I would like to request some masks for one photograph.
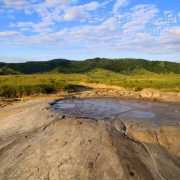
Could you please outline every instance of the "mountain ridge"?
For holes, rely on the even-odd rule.
[[[86,73],[94,69],[100,68],[103,69],[112,71],[118,73],[126,74],[130,74],[137,71],[139,69],[150,72],[159,74],[162,73],[171,73],[180,74],[180,63],[175,62],[161,61],[151,61],[143,59],[124,58],[118,59],[99,58],[95,58],[93,59],[89,59],[82,61],[71,60],[63,59],[54,59],[47,61],[31,61],[19,63],[6,63],[0,62],[0,75],[4,75],[1,72],[3,67],[4,69],[9,69],[8,73],[13,72],[12,74],[18,74],[14,72],[17,72],[23,74],[32,74],[49,73],[53,72],[60,73]]]

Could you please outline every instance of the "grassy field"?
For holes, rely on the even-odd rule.
[[[100,83],[110,85],[115,85],[125,87],[130,89],[134,89],[135,91],[139,91],[145,88],[151,88],[158,89],[162,91],[180,92],[180,74],[157,74],[149,72],[142,71],[140,70],[129,75],[125,75],[106,70],[100,69],[96,69],[88,73],[82,74],[44,74],[22,75],[10,75],[0,76],[0,96],[2,97],[11,98],[27,96],[35,94],[49,94],[56,93],[64,91],[72,91],[79,87],[80,82],[96,83]]]
[[[2,97],[11,98],[27,96],[35,94],[48,94],[57,93],[59,92],[73,90],[73,88],[76,88],[80,81],[84,81],[88,78],[84,75],[80,75],[72,74],[69,75],[65,74],[39,74],[35,75],[14,75],[0,76],[0,96]]]
[[[125,75],[104,70],[96,70],[89,73],[88,72],[89,82],[94,83],[102,83],[110,85],[115,85],[124,87],[132,89],[134,89],[137,91],[143,90],[145,88],[152,88],[157,89],[162,91],[175,92],[180,92],[180,75],[178,74],[158,74],[149,72],[142,70],[144,71],[139,70],[138,72],[134,72],[133,74],[129,75]]]

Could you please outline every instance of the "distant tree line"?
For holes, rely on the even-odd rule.
[[[161,73],[173,73],[180,74],[180,63],[171,62],[163,61],[150,61],[142,59],[132,59],[128,58],[124,59],[112,59],[100,58],[96,58],[94,59],[90,59],[83,61],[75,61],[63,59],[57,59],[49,61],[39,61],[20,63],[0,63],[0,75],[17,74],[21,74],[54,73],[85,73],[97,68],[108,70],[119,73],[126,74],[130,74],[134,71],[139,69],[143,69],[151,72],[160,74]]]

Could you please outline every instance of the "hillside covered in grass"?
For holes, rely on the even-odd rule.
[[[153,88],[162,91],[176,92],[180,92],[180,75],[172,73],[170,74],[159,74],[141,70],[137,71],[140,73],[135,72],[130,75],[122,74],[102,69],[95,69],[83,74],[71,74],[57,73],[41,74],[7,75],[0,76],[0,97],[12,98],[19,97],[27,96],[37,94],[51,94],[65,92],[65,91],[78,92],[82,88],[88,88],[86,87],[82,87],[81,84],[83,82],[88,83],[105,84],[110,86],[114,85],[127,88],[128,89],[136,91],[140,91],[146,88]]]
[[[176,63],[169,62],[153,61],[148,61],[140,59],[101,59],[98,58],[84,61],[53,60],[44,62],[9,63],[0,63],[0,97],[12,98],[19,97],[27,96],[37,94],[49,94],[62,92],[69,91],[77,91],[82,88],[87,88],[85,87],[81,87],[81,82],[90,83],[94,83],[110,85],[110,86],[114,85],[127,88],[136,91],[140,91],[146,88],[153,88],[162,91],[176,92],[180,92],[180,64]]]
[[[98,68],[111,71],[118,73],[125,74],[139,73],[139,69],[141,72],[143,71],[155,73],[173,73],[180,74],[180,63],[161,61],[149,61],[142,59],[112,59],[98,58],[94,58],[96,59],[91,59],[83,61],[72,61],[63,59],[59,59],[48,61],[24,62],[26,63],[0,63],[0,73],[1,75],[6,74],[4,75],[11,74],[18,74],[20,73],[25,74],[56,73],[86,73]]]

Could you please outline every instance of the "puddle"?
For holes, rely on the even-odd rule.
[[[124,100],[109,98],[76,98],[74,99],[67,99],[61,100],[55,103],[53,106],[54,109],[65,115],[77,116],[78,117],[99,118],[110,118],[108,119],[114,118],[145,119],[152,119],[156,117],[156,113],[150,110],[154,103],[150,102],[143,102],[137,101]]]

